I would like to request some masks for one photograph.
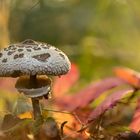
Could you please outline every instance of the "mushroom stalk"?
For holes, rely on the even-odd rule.
[[[36,119],[41,117],[41,111],[40,107],[39,100],[34,98],[31,98],[32,101],[33,111],[35,121]]]
[[[32,101],[33,111],[35,121],[36,119],[41,117],[41,111],[40,107],[39,100],[38,98],[31,98]],[[36,76],[37,75],[32,75],[34,76],[30,76],[30,83],[32,87],[37,87]]]

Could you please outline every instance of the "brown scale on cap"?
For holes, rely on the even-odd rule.
[[[47,60],[51,55],[48,53],[43,53],[45,54],[37,55],[36,55],[32,57],[38,60],[39,61],[43,61],[41,62],[46,61],[47,61]]]
[[[7,61],[7,58],[5,58],[1,61],[4,63],[8,62]]]
[[[33,45],[38,44],[37,42],[31,39],[27,39],[21,43],[24,44],[29,44]]]
[[[62,51],[57,48],[55,48],[55,51],[61,52]]]
[[[9,48],[15,47],[14,46],[14,45],[10,45]]]
[[[3,55],[2,52],[1,54],[0,52],[0,59]]]
[[[19,49],[16,51],[21,52],[23,51],[23,49]]]
[[[37,50],[41,50],[41,48],[39,47],[35,47],[32,49]]]
[[[4,51],[9,51],[9,48],[4,48]]]
[[[10,51],[6,53],[8,54],[6,55],[11,55],[16,52],[14,51]]]
[[[50,48],[46,46],[44,46],[41,48],[48,49]]]
[[[23,47],[27,48],[32,48],[32,46],[30,45],[27,45]]]
[[[24,53],[22,53],[18,55],[19,58],[23,58],[24,57]]]
[[[59,53],[60,56],[64,59],[65,59],[65,56],[61,53]]]
[[[16,50],[17,48],[16,47],[12,47],[11,50]]]
[[[13,45],[9,46],[8,48],[4,48],[4,51],[13,51],[17,49],[18,48]]]
[[[17,59],[18,58],[18,54],[15,54],[14,57],[14,59]]]
[[[25,49],[29,52],[33,51],[30,49],[29,49]]]
[[[11,49],[15,49],[15,45],[11,45],[7,48]]]
[[[15,48],[14,49],[16,50],[24,47],[24,46],[19,44],[15,44]],[[12,50],[12,49],[11,48],[11,50]]]
[[[25,57],[24,56],[24,53],[20,53],[22,54],[16,54],[14,55],[14,59],[21,58]]]
[[[40,42],[41,43],[40,46],[45,49],[50,49],[48,48],[53,47],[49,44]]]

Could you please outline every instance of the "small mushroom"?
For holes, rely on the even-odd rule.
[[[34,113],[34,117],[35,119],[41,116],[41,112],[39,104],[39,100],[41,96],[42,97],[48,98],[48,96],[51,90],[51,80],[47,76],[51,75],[54,76],[58,76],[66,74],[70,69],[71,64],[67,56],[60,50],[48,44],[39,42],[29,39],[26,40],[20,43],[11,45],[7,48],[4,48],[4,49],[0,51],[0,76],[3,77],[19,77],[18,81],[17,79],[16,87],[18,91],[24,93],[28,98],[29,96],[32,100],[33,107]]]

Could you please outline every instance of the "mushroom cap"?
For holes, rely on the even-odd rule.
[[[4,48],[4,49],[0,51],[0,76],[3,77],[17,77],[23,75],[50,75],[57,76],[66,74],[70,69],[71,65],[69,60],[65,53],[62,52],[62,51],[55,47],[48,44],[34,41],[30,39],[28,39],[20,43],[11,45],[7,48]]]

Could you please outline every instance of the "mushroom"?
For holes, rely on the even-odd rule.
[[[11,45],[7,48],[4,48],[4,49],[0,51],[0,76],[3,77],[19,77],[15,86],[19,92],[23,92],[26,96],[31,98],[33,107],[34,114],[34,118],[36,119],[41,116],[41,111],[39,103],[39,99],[42,97],[48,98],[48,96],[51,90],[51,80],[47,76],[51,75],[54,76],[58,76],[66,74],[70,69],[71,64],[67,56],[62,51],[55,47],[48,44],[39,42],[29,39],[26,40],[20,43]]]

